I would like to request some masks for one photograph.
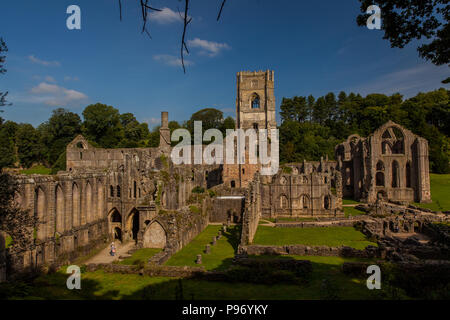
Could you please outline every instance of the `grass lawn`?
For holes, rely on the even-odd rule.
[[[312,257],[292,256],[287,258],[310,260],[313,265],[313,271],[308,282],[300,285],[289,284],[265,285],[245,283],[232,283],[187,279],[181,280],[183,299],[188,300],[275,300],[330,299],[330,294],[338,299],[378,299],[388,297],[384,290],[368,290],[366,286],[366,278],[360,278],[344,275],[341,270],[342,263],[346,261],[354,261],[358,259],[351,259],[335,257]],[[101,271],[81,273],[81,290],[68,290],[66,286],[67,275],[64,268],[56,273],[41,276],[28,286],[16,286],[14,290],[5,291],[8,285],[0,284],[0,297],[11,299],[103,299],[135,299],[174,300],[180,284],[180,280],[176,278],[152,277],[129,274],[114,274]],[[324,278],[330,282],[329,290],[323,287]]]
[[[361,203],[350,198],[343,198],[343,203],[344,205],[351,204],[358,204]]]
[[[217,241],[215,246],[211,246],[211,254],[205,254],[204,252],[206,244],[210,244],[212,241],[212,237],[217,235],[222,226],[214,225],[209,225],[205,230],[181,250],[172,256],[166,263],[166,265],[177,266],[200,266],[195,264],[195,261],[198,254],[202,254],[202,265],[208,270],[221,270],[225,269],[230,265],[233,258],[239,242],[240,232],[240,226],[229,227],[227,231],[220,240]]]
[[[323,245],[332,247],[349,246],[358,249],[363,249],[369,245],[377,246],[375,243],[368,241],[366,237],[360,232],[351,227],[329,227],[307,228],[274,228],[263,226],[259,226],[254,239],[253,244],[266,245],[293,245],[295,244],[314,245],[318,246]]]
[[[432,203],[414,203],[416,206],[430,209],[434,211],[450,211],[450,174],[430,174],[431,194],[432,199]]]
[[[125,259],[119,262],[119,264],[128,265],[135,265],[141,263],[147,263],[150,258],[161,251],[163,250],[161,249],[149,248],[144,248],[138,250],[133,253],[131,257]]]
[[[345,216],[346,217],[351,216],[355,216],[362,215],[366,214],[366,212],[359,210],[353,207],[343,207],[344,212]]]
[[[26,175],[37,174],[48,175],[50,174],[52,169],[50,168],[46,168],[45,166],[39,165],[40,166],[35,166],[31,168],[20,171],[21,174],[28,174]]]

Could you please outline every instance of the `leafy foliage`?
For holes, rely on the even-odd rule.
[[[280,127],[280,162],[297,162],[305,160],[317,160],[326,155],[330,158],[334,158],[334,148],[336,144],[346,139],[350,134],[357,133],[363,136],[368,135],[389,120],[399,123],[418,135],[428,140],[429,146],[430,166],[432,171],[438,173],[450,173],[449,163],[450,155],[450,96],[449,91],[442,88],[428,93],[421,93],[405,101],[399,93],[389,96],[382,94],[370,94],[363,98],[360,94],[340,92],[337,99],[332,92],[317,99],[311,96],[303,97],[283,98],[281,106],[281,113],[282,123]]]
[[[358,15],[357,22],[359,26],[365,26],[368,16],[365,12],[370,5],[375,4],[379,6],[381,10],[382,28],[385,31],[384,38],[390,41],[392,47],[402,48],[415,39],[419,40],[423,38],[431,39],[431,42],[419,46],[418,51],[421,57],[432,61],[433,64],[440,65],[450,63],[450,5],[448,0],[416,0],[412,1],[396,0],[359,0],[361,3],[361,10],[365,14]]]

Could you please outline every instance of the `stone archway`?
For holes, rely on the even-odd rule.
[[[165,248],[167,240],[167,236],[166,232],[159,222],[158,221],[154,221],[147,227],[144,233],[143,240],[143,247],[146,248],[161,248],[161,249]]]
[[[136,208],[133,208],[127,218],[126,231],[129,235],[129,239],[137,242],[140,229],[139,212]]]

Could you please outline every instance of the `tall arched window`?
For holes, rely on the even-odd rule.
[[[56,226],[56,231],[60,233],[64,232],[64,195],[62,189],[60,185],[57,185],[55,192],[55,206]]]
[[[258,95],[256,94],[254,94],[252,98],[252,109],[259,109],[260,107],[260,99]]]
[[[94,212],[92,210],[93,206],[93,202],[92,189],[91,184],[88,182],[86,185],[85,196],[86,194],[86,211],[85,215],[88,223],[92,222],[94,220],[93,217]]]
[[[399,170],[399,166],[398,162],[394,160],[392,163],[392,186],[393,188],[397,188],[400,187]]]
[[[37,237],[40,241],[46,238],[46,219],[45,215],[46,209],[46,197],[44,192],[41,188],[37,188],[36,192],[35,209],[35,214],[39,221],[37,222],[39,223],[37,229]]]
[[[283,209],[287,209],[288,207],[288,200],[286,196],[285,195],[281,195],[280,198],[280,208]]]
[[[78,227],[80,224],[80,213],[81,209],[80,200],[80,194],[78,186],[75,182],[72,187],[72,223],[73,227]]]
[[[408,161],[406,165],[406,186],[407,188],[411,188],[412,185],[411,180],[411,165],[409,161]]]
[[[121,197],[121,189],[119,185],[117,185],[117,197]]]
[[[110,197],[114,197],[114,188],[111,184],[110,187]]]

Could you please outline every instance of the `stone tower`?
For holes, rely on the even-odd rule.
[[[242,71],[237,73],[237,89],[236,112],[236,128],[246,130],[251,128],[258,129],[276,129],[274,85],[274,71],[266,71]]]
[[[161,117],[160,138],[160,144],[159,146],[162,151],[166,152],[170,150],[171,145],[170,130],[168,124],[169,123],[168,118],[168,112],[161,112]]]

